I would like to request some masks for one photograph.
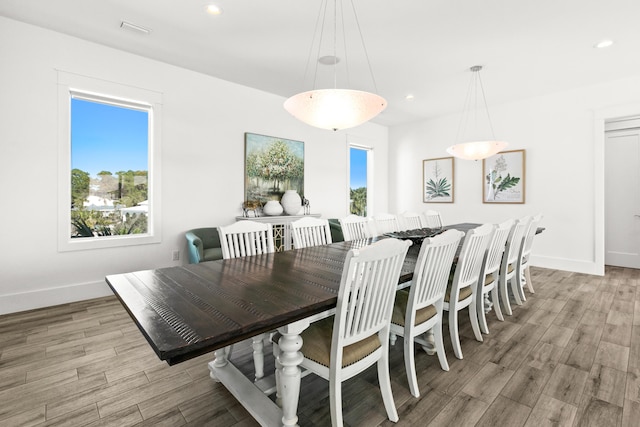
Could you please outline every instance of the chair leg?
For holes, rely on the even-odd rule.
[[[480,288],[481,293],[479,294],[480,298],[476,298],[475,304],[476,308],[476,311],[478,318],[480,329],[482,333],[488,334],[488,329],[484,307],[484,298],[485,294],[482,292],[482,288]]]
[[[332,378],[329,382],[330,394],[330,410],[331,414],[332,426],[339,427],[343,427],[342,406],[341,388],[341,384],[340,380],[336,378]]]
[[[504,321],[504,317],[502,312],[500,303],[499,298],[498,285],[497,283],[491,291],[491,294],[493,303],[493,307],[496,313],[497,318],[501,321]],[[489,333],[488,330],[487,333]]]
[[[264,377],[264,355],[263,351],[264,347],[264,340],[267,334],[261,334],[252,338],[253,355],[255,371],[255,379],[256,381]]]
[[[483,342],[483,338],[480,329],[479,325],[478,312],[476,302],[474,298],[469,306],[469,315],[474,335],[477,341]],[[482,309],[480,311],[484,316],[484,310]]]
[[[516,271],[513,277],[511,278],[510,283],[511,290],[514,296],[515,301],[517,305],[521,305],[523,304],[522,293],[522,289],[520,285],[521,280],[519,278],[520,276],[519,271]]]
[[[512,315],[512,311],[509,299],[509,295],[508,291],[507,282],[508,280],[505,278],[501,278],[499,282],[500,286],[499,285],[500,289],[499,291],[502,303],[504,307],[504,312],[508,315]]]
[[[388,347],[386,349],[381,357],[378,361],[377,364],[379,383],[384,404],[389,420],[396,423],[399,419],[393,397],[390,379],[389,366]],[[405,342],[407,339],[405,336]]]
[[[435,344],[438,357],[441,367],[441,369],[445,371],[449,371],[449,367],[447,359],[443,342],[442,321],[441,319],[433,328]]]
[[[458,328],[458,313],[455,307],[450,307],[449,316],[449,326],[450,336],[455,356],[459,359],[463,359],[463,357],[460,344]]]
[[[525,279],[527,287],[530,293],[535,293],[535,291],[532,284],[530,273],[530,269],[528,265],[527,265],[524,271],[525,273]]]
[[[414,345],[414,341],[410,334],[405,333],[404,344],[404,354],[405,368],[408,382],[411,394],[415,397],[419,397],[420,394],[417,381],[417,377],[415,367]]]

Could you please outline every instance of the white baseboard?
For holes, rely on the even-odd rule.
[[[104,281],[95,282],[71,285],[22,293],[4,295],[0,295],[0,315],[63,304],[90,299],[113,295],[112,291]]]
[[[599,265],[593,261],[582,261],[578,260],[540,256],[531,256],[531,265],[539,267],[587,274],[603,276],[604,274],[604,265]]]

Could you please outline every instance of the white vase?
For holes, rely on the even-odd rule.
[[[264,205],[263,210],[264,215],[273,216],[281,215],[283,211],[283,207],[278,201],[274,200],[270,200]]]
[[[294,215],[298,214],[302,207],[301,197],[299,195],[295,190],[287,190],[284,194],[281,199],[281,203],[285,214],[290,215]]]

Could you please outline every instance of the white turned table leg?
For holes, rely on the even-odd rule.
[[[297,409],[300,391],[300,386],[301,372],[299,366],[303,359],[303,354],[299,351],[302,347],[302,339],[299,334],[309,325],[309,320],[302,320],[278,329],[282,335],[279,340],[280,353],[278,357],[277,365],[279,370],[279,390],[281,394],[282,404],[282,426],[298,426]]]
[[[484,301],[484,310],[485,314],[489,313],[492,309],[493,304],[489,297],[489,293],[488,292],[484,294],[483,293]]]
[[[219,349],[214,352],[215,358],[212,365],[218,368],[225,366],[228,362],[228,355],[230,347],[226,347]],[[210,376],[215,382],[220,382],[216,375],[210,366]]]
[[[254,364],[255,374],[255,382],[264,377],[264,351],[263,353],[264,345],[264,340],[267,334],[261,334],[252,338],[252,343]]]
[[[436,354],[435,342],[434,337],[433,331],[430,329],[423,334],[423,335],[425,342],[426,340],[426,345],[422,345],[423,350],[429,355],[433,355]]]

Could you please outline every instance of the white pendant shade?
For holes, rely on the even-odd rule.
[[[343,89],[320,89],[300,93],[291,97],[285,101],[284,108],[295,117],[303,122],[315,127],[334,130],[345,129],[357,126],[373,118],[386,108],[386,100],[379,95],[363,91]]]
[[[485,140],[487,141],[476,141],[457,144],[449,147],[446,151],[450,154],[456,157],[467,160],[478,160],[486,158],[498,153],[507,147],[508,143],[503,141]]]

